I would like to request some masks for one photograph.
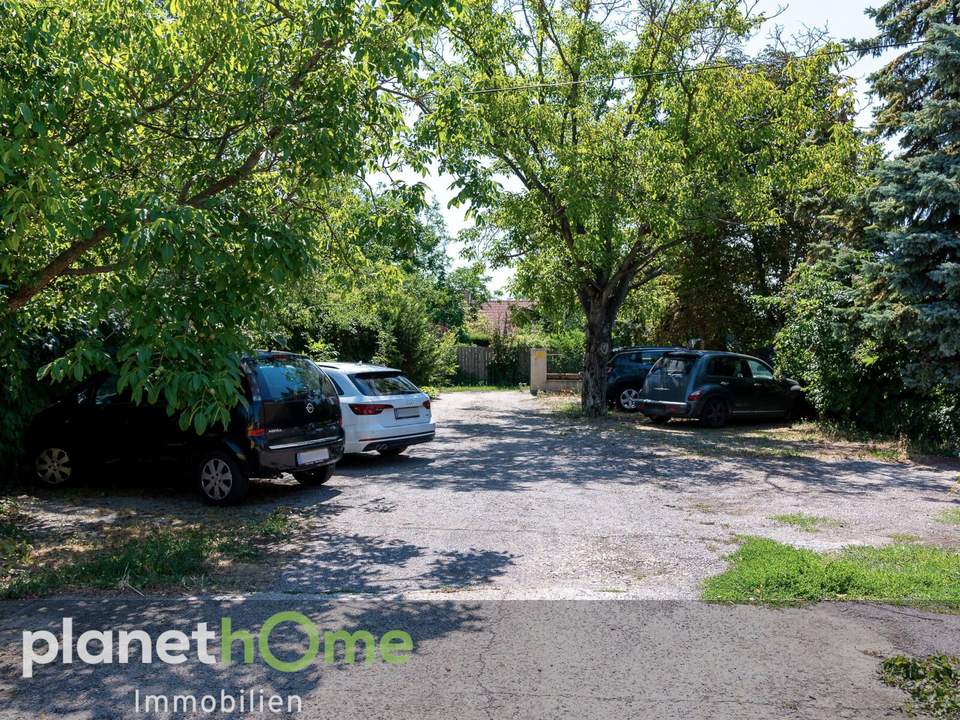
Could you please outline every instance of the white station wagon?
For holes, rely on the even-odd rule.
[[[318,364],[333,383],[339,396],[345,435],[345,453],[376,451],[386,456],[398,455],[411,445],[427,442],[434,438],[436,427],[432,420],[430,398],[397,369],[362,363],[320,362]]]

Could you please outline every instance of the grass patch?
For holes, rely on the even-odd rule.
[[[438,388],[433,388],[438,394],[443,393],[466,392],[485,392],[508,391],[521,391],[527,389],[529,386],[521,384],[515,385],[462,385]]]
[[[25,562],[30,556],[31,548],[24,526],[28,518],[20,510],[19,506],[14,500],[7,498],[0,498],[0,583],[2,583],[7,571],[18,564]]]
[[[0,577],[0,598],[14,598],[40,596],[68,590],[111,589],[133,589],[137,591],[199,588],[204,586],[218,565],[232,561],[249,561],[257,559],[268,541],[290,537],[296,526],[295,519],[279,509],[262,518],[219,525],[197,525],[167,526],[132,525],[113,529],[102,543],[67,543],[59,550],[37,558],[34,552],[4,577]]]
[[[821,529],[831,527],[841,527],[842,523],[827,517],[810,515],[803,513],[790,513],[772,516],[771,519],[778,523],[793,526],[805,532],[813,533],[817,532]]]
[[[882,547],[850,547],[836,553],[822,554],[758,537],[740,538],[742,545],[728,558],[732,564],[727,571],[706,581],[703,588],[703,599],[714,602],[784,605],[827,600],[872,601],[955,612],[960,611],[960,553],[921,544],[895,544]]]
[[[955,507],[944,511],[935,518],[939,522],[949,524],[960,525],[960,507]]]
[[[946,655],[934,655],[923,658],[914,658],[899,656],[884,659],[881,665],[881,677],[887,685],[900,688],[910,695],[912,701],[904,707],[904,712],[912,716],[919,711],[941,720],[960,720],[960,658]]]

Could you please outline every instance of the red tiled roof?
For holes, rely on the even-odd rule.
[[[512,313],[514,309],[528,309],[534,306],[533,301],[525,300],[495,300],[487,302],[480,306],[479,315],[486,320],[491,329],[509,333],[514,329]]]

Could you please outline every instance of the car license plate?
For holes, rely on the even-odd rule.
[[[329,459],[329,452],[327,448],[319,449],[298,453],[296,458],[298,466],[299,465],[309,464]]]
[[[419,417],[419,407],[406,407],[404,408],[395,408],[395,419],[405,419]]]

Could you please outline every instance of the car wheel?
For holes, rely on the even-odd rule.
[[[378,451],[379,454],[386,457],[394,457],[398,456],[404,452],[408,448],[405,446],[401,447],[389,448],[383,449]]]
[[[714,398],[707,401],[700,415],[700,420],[705,426],[713,428],[719,428],[725,426],[729,419],[729,409],[726,401],[720,398]]]
[[[335,468],[335,464],[330,464],[314,470],[295,472],[293,474],[294,478],[301,484],[309,486],[318,486],[324,484],[333,476]]]
[[[42,484],[53,487],[62,485],[74,479],[76,472],[76,465],[74,455],[69,449],[55,446],[42,448],[35,453],[33,466],[35,478]]]
[[[197,466],[197,478],[200,490],[205,501],[213,505],[228,505],[238,503],[246,496],[249,486],[249,479],[235,458],[226,452],[218,450],[211,450],[202,455]]]
[[[616,403],[619,410],[626,412],[637,412],[640,408],[640,402],[642,394],[639,388],[633,387],[626,387],[621,390],[617,396]]]

